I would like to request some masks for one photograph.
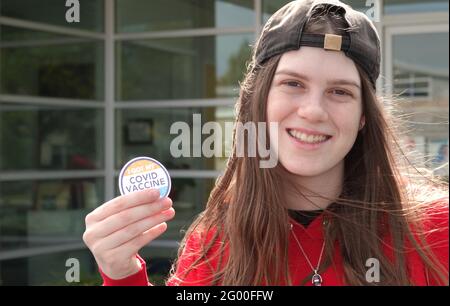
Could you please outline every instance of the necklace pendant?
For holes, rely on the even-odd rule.
[[[314,271],[314,275],[312,277],[312,284],[315,286],[321,286],[322,284],[322,277],[316,272],[318,271]]]

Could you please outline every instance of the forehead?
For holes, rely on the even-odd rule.
[[[288,70],[306,76],[313,81],[332,81],[336,79],[343,79],[360,84],[360,77],[358,71],[354,62],[341,51],[328,51],[323,49],[312,47],[302,47],[298,50],[290,51],[283,53],[277,67],[277,72]]]

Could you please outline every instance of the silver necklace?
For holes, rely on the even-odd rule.
[[[307,261],[309,265],[314,273],[311,279],[313,285],[316,286],[321,286],[323,281],[321,275],[318,273],[323,253],[325,245],[325,240],[324,240],[316,268],[315,269],[307,255],[293,231],[293,224],[290,224],[290,228],[295,239],[299,247]]]

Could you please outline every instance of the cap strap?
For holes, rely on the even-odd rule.
[[[302,34],[300,42],[300,46],[308,46],[322,48],[328,50],[343,51],[347,51],[349,48],[350,41],[348,37],[339,35],[329,34]]]

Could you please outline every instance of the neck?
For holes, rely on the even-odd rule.
[[[292,182],[293,182],[295,187],[287,187],[286,193],[286,206],[288,209],[309,211],[314,210],[326,209],[342,192],[344,169],[344,162],[341,162],[333,168],[322,174],[315,176],[302,176],[290,174]]]

